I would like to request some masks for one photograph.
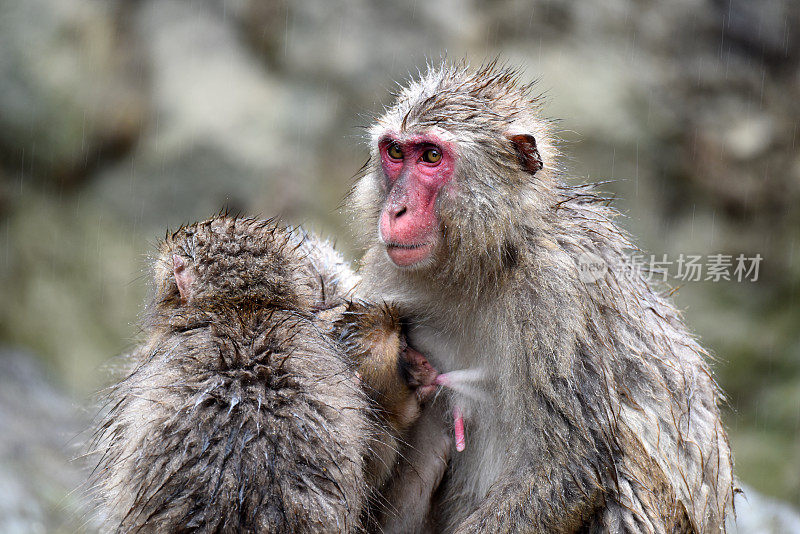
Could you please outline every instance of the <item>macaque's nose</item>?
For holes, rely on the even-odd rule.
[[[399,245],[407,248],[401,250],[396,247],[389,253],[394,256],[393,261],[409,265],[408,261],[416,262],[430,251],[430,247],[425,251],[419,248],[420,245],[428,245],[433,241],[436,221],[432,206],[425,205],[424,199],[414,198],[404,198],[408,196],[403,194],[403,198],[389,199],[380,217],[379,228],[381,238],[389,245]],[[403,259],[398,258],[403,255]]]
[[[390,207],[384,215],[384,229],[390,233],[386,235],[393,235],[398,232],[404,235],[408,230],[409,225],[413,225],[414,221],[410,214],[407,204],[403,203],[395,206]]]

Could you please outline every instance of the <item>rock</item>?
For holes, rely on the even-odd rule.
[[[124,151],[136,138],[146,113],[146,104],[130,41],[117,19],[114,3],[95,0],[0,0],[0,158],[11,170],[20,170],[44,180],[71,184],[86,176],[88,171],[99,159]]]
[[[240,0],[233,3],[232,9],[256,46],[280,71],[312,83],[319,79],[334,85],[338,92],[360,103],[373,104],[376,98],[386,99],[386,81],[416,70],[428,58],[434,62],[446,54],[458,59],[470,46],[478,45],[483,21],[475,2],[470,0],[449,0],[437,3],[415,2],[411,5],[387,0],[353,0],[337,3],[315,0],[303,2],[288,2],[284,0]],[[415,52],[410,52],[408,43],[414,43]],[[457,17],[444,15],[457,12]]]
[[[225,16],[215,3],[171,0],[141,2],[132,24],[144,44],[143,54],[150,67],[153,116],[135,152],[118,164],[104,169],[88,193],[124,220],[150,232],[207,217],[225,207],[232,211],[261,209],[272,215],[292,209],[308,214],[307,202],[317,185],[326,181],[314,168],[317,142],[329,128],[333,112],[327,96],[301,85],[291,87],[279,81],[241,41],[235,19]]]
[[[76,395],[89,395],[108,383],[108,374],[100,370],[102,364],[131,346],[136,331],[135,318],[145,296],[145,284],[151,274],[145,270],[145,259],[157,237],[154,233],[143,237],[117,222],[109,211],[92,202],[60,200],[28,184],[15,194],[12,208],[0,224],[0,330],[3,342],[29,348],[46,363],[65,389]]]
[[[86,428],[87,423],[74,401],[52,386],[35,364],[33,355],[0,346],[0,429],[0,501],[0,531],[6,534],[25,534],[75,532],[89,528],[91,524],[84,515],[85,508],[81,500],[81,486],[86,479],[87,473],[75,459],[78,453],[79,434]]]

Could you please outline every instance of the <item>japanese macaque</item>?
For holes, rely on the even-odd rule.
[[[366,249],[360,272],[368,289],[397,306],[410,322],[410,340],[439,371],[480,370],[484,396],[450,393],[448,402],[465,423],[466,450],[454,454],[432,504],[430,521],[439,532],[714,532],[724,528],[724,517],[732,510],[733,482],[731,453],[718,408],[722,395],[709,370],[708,355],[688,331],[673,304],[638,274],[620,267],[630,240],[614,221],[617,212],[589,186],[568,186],[563,180],[552,124],[541,117],[539,100],[512,70],[492,64],[479,69],[447,64],[430,70],[400,92],[395,103],[371,128],[371,158],[348,200]],[[597,259],[612,267],[587,281],[578,268],[584,257]],[[423,414],[420,425],[437,412]]]
[[[361,302],[352,295],[358,280],[331,246],[298,230],[286,229],[267,221],[222,216],[183,228],[167,238],[155,263],[155,295],[144,326],[145,341],[132,355],[134,370],[108,393],[108,409],[97,430],[93,450],[101,456],[94,479],[101,517],[109,530],[123,532],[360,532],[371,520],[370,501],[379,514],[382,505],[376,493],[392,470],[404,431],[419,417],[421,405],[435,393],[437,374],[422,355],[407,346],[397,313],[389,307]],[[443,458],[431,465],[443,474],[449,445],[445,440],[436,453]],[[444,424],[438,434],[448,436]]]

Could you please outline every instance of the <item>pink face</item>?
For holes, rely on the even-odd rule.
[[[431,256],[440,239],[439,220],[436,210],[436,200],[441,189],[452,180],[455,166],[455,153],[452,145],[431,134],[403,137],[388,134],[379,141],[379,151],[388,193],[379,221],[379,234],[391,261],[402,268],[419,264]]]

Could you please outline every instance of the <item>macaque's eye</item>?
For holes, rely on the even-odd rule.
[[[401,160],[403,157],[403,153],[399,145],[395,143],[391,143],[387,149],[387,153],[390,158],[397,160]]]
[[[427,150],[422,154],[422,160],[427,163],[436,164],[442,159],[442,155],[439,149],[435,148],[431,148]]]

